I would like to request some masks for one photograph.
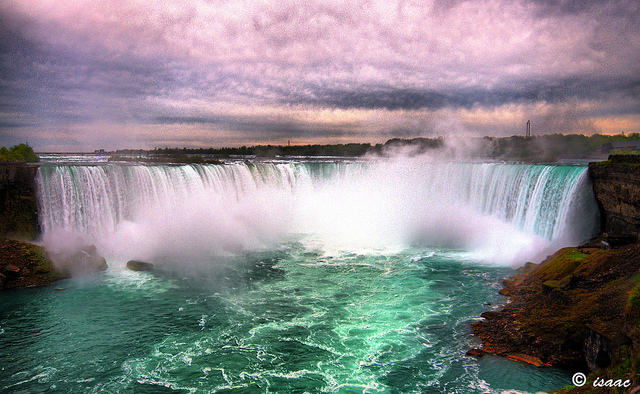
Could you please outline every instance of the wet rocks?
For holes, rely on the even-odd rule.
[[[467,351],[466,354],[468,356],[482,357],[485,353],[484,350],[475,348]]]
[[[548,365],[543,362],[537,357],[519,353],[510,353],[512,354],[507,354],[507,357],[512,360],[517,361],[523,362],[537,367],[543,367]]]
[[[80,246],[76,245],[72,247],[63,249],[48,253],[50,258],[61,271],[67,272],[74,276],[91,274],[97,271],[105,271],[108,267],[106,260],[98,254],[95,245],[91,244],[80,244]]]
[[[32,244],[4,238],[0,238],[0,290],[7,289],[13,289],[25,287],[44,286],[57,280],[69,277],[69,274],[56,270],[51,261],[47,258],[45,250],[42,247]]]
[[[633,244],[615,249],[601,250],[587,254],[575,248],[566,248],[559,251],[540,264],[531,267],[504,281],[505,287],[511,295],[510,301],[499,311],[489,311],[482,314],[483,320],[473,323],[474,333],[483,340],[483,351],[538,366],[550,365],[570,368],[599,369],[624,361],[618,350],[632,343],[640,343],[639,326],[634,322],[633,311],[640,311],[640,301],[635,307],[629,294],[634,294],[630,289],[640,288],[636,278],[640,268],[640,244]],[[624,357],[636,357],[635,353]]]
[[[511,292],[506,288],[504,288],[499,291],[499,294],[506,296],[511,296]]]
[[[0,237],[0,290],[47,285],[55,281],[73,276],[92,274],[98,271],[102,271],[108,268],[106,260],[98,254],[94,245],[86,245],[71,250],[59,251],[52,253],[41,246],[30,243]]]
[[[129,260],[126,265],[129,270],[136,271],[140,271],[149,272],[154,270],[154,265],[150,263],[140,261],[136,260]]]
[[[502,313],[501,312],[493,311],[486,311],[481,314],[481,318],[482,317],[488,320],[492,320],[499,319],[502,315]]]
[[[10,264],[5,265],[3,271],[4,276],[8,276],[12,277],[20,275],[20,268],[14,265],[14,264],[8,263]]]

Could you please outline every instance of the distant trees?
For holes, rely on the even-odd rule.
[[[22,143],[12,147],[8,149],[5,147],[0,147],[0,162],[14,162],[18,161],[29,162],[38,162],[39,158],[34,152],[32,148],[27,144]]]
[[[585,158],[599,158],[615,152],[640,152],[640,133],[612,135],[552,134],[532,136],[465,138],[461,144],[456,143],[455,137],[450,141],[444,138],[414,138],[410,139],[396,138],[391,139],[382,144],[357,143],[325,145],[288,145],[284,146],[270,145],[244,146],[233,148],[157,148],[152,151],[117,150],[118,155],[144,154],[185,157],[191,162],[197,162],[189,155],[207,155],[213,158],[220,159],[237,156],[273,157],[280,156],[300,156],[304,157],[331,156],[356,157],[369,154],[382,156],[398,154],[418,155],[430,152],[456,153],[463,157],[483,159],[512,160],[530,162],[553,162],[559,159],[568,158],[580,159]]]
[[[373,147],[367,143],[352,143],[350,144],[318,145],[295,145],[291,146],[261,145],[251,147],[243,146],[236,148],[197,148],[193,149],[181,148],[157,148],[149,153],[166,155],[189,154],[199,154],[214,155],[218,157],[241,156],[271,157],[278,156],[362,156],[369,152]],[[116,152],[127,154],[132,152],[124,151]]]

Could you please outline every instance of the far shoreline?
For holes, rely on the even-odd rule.
[[[529,163],[555,163],[570,160],[588,160],[592,161],[605,160],[610,153],[640,153],[640,133],[610,135],[595,134],[587,136],[582,134],[545,134],[529,136],[487,137],[476,137],[461,139],[442,137],[392,138],[383,143],[288,144],[284,145],[273,144],[232,147],[159,147],[152,149],[96,149],[92,152],[38,152],[43,155],[54,154],[110,156],[114,155],[127,156],[142,155],[146,156],[161,155],[173,155],[181,157],[193,155],[206,155],[212,159],[296,157],[338,157],[393,156],[400,153],[405,155],[442,154],[479,160],[492,160]]]

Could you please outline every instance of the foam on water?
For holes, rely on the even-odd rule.
[[[256,253],[213,261],[218,270],[204,271],[197,277],[185,277],[166,270],[150,274],[112,268],[90,280],[69,280],[55,285],[64,290],[34,289],[9,296],[0,293],[0,301],[8,307],[0,312],[0,354],[6,362],[0,372],[0,390],[37,391],[55,388],[62,391],[155,392],[163,388],[205,393],[233,389],[261,392],[444,392],[477,393],[487,387],[493,389],[543,390],[565,386],[571,378],[550,368],[541,373],[505,359],[475,359],[464,356],[467,349],[478,345],[470,334],[470,323],[486,308],[485,301],[497,305],[504,299],[498,292],[502,278],[514,272],[510,269],[482,266],[451,260],[431,250],[409,248],[398,254],[357,254],[327,255],[308,251],[301,243],[293,243],[283,250]],[[45,379],[37,378],[45,371],[50,371]]]
[[[524,262],[563,244],[580,242],[593,234],[598,224],[597,212],[584,167],[519,165],[491,163],[440,163],[419,158],[380,161],[325,163],[284,162],[173,166],[112,165],[86,166],[41,166],[38,177],[40,209],[45,244],[67,250],[90,241],[107,257],[110,269],[92,278],[72,279],[55,285],[62,290],[32,289],[0,297],[0,351],[4,367],[0,372],[0,390],[22,391],[151,392],[178,390],[190,392],[445,392],[449,393],[534,392],[555,389],[571,383],[569,374],[553,369],[540,370],[497,357],[469,358],[465,351],[479,345],[469,326],[485,309],[496,308],[507,299],[498,294],[503,278],[515,272],[506,264]],[[130,259],[150,260],[159,268],[154,274],[127,271],[124,263]]]
[[[501,264],[522,263],[561,246],[581,242],[593,235],[598,227],[597,209],[583,167],[502,164],[494,163],[443,163],[417,159],[345,163],[237,163],[221,165],[153,166],[63,166],[41,167],[38,178],[42,225],[46,239],[54,239],[58,231],[72,232],[89,242],[96,243],[105,256],[122,260],[130,258],[172,260],[207,261],[211,256],[233,255],[247,251],[267,250],[295,238],[327,253],[347,251],[394,253],[407,247],[421,245],[439,249],[458,250],[470,259]]]

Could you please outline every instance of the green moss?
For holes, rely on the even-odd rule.
[[[616,352],[616,360],[624,360],[606,369],[597,371],[595,374],[590,374],[589,385],[596,377],[601,380],[629,380],[635,383],[640,380],[640,353],[636,352],[629,346],[620,346]],[[629,389],[621,388],[602,388],[600,392],[611,393],[626,393]]]
[[[606,167],[611,164],[611,160],[603,160],[605,161],[593,162],[589,163],[589,167],[598,168],[602,168]]]
[[[628,306],[631,308],[640,308],[640,273],[638,273],[632,278],[632,282],[634,286],[631,291],[629,297],[629,301]]]
[[[640,155],[640,152],[635,151],[628,148],[627,149],[619,150],[614,150],[610,152],[610,154],[621,155]]]
[[[610,160],[604,160],[606,161],[594,162],[589,163],[589,167],[594,168],[604,168],[612,164],[614,162]],[[619,161],[621,162],[616,161],[615,163],[616,165],[631,166],[635,167],[640,166],[640,163],[633,162]]]
[[[554,255],[550,261],[540,267],[533,275],[543,281],[554,280],[558,281],[573,273],[581,264],[581,263],[588,255],[578,251],[577,248],[565,248]]]
[[[14,161],[37,162],[39,161],[39,157],[35,154],[33,150],[29,145],[25,144],[20,144],[14,146],[9,149],[2,147],[0,149],[0,161],[7,161],[11,162]]]
[[[555,393],[588,393],[592,392],[613,393],[625,393],[625,388],[594,388],[592,384],[595,379],[604,380],[630,380],[634,382],[640,382],[640,353],[637,345],[640,341],[640,271],[631,275],[620,276],[613,280],[603,281],[592,287],[566,289],[562,291],[571,301],[571,306],[561,309],[556,309],[557,305],[550,302],[539,302],[529,310],[521,314],[523,320],[532,314],[544,315],[546,327],[561,328],[563,334],[580,333],[586,324],[611,338],[617,337],[620,342],[613,357],[613,364],[608,368],[589,374],[586,384],[582,387],[566,386]],[[575,268],[575,273],[589,280],[595,280],[611,273],[613,267],[617,266],[624,257],[614,250],[605,250],[584,257]],[[565,268],[569,261],[580,256],[571,250],[565,250],[548,263],[547,271],[559,274],[566,272]],[[544,337],[544,325],[536,325],[534,321],[525,321],[525,325],[532,333]],[[548,286],[562,285],[565,281],[547,280],[544,284]],[[576,341],[581,341],[581,336],[574,335]],[[624,336],[621,330],[626,330]]]
[[[556,280],[548,280],[544,282],[543,281],[543,285],[547,287],[554,288],[555,288],[559,287],[560,283],[560,281]]]
[[[640,331],[638,326],[640,325],[640,283],[636,282],[636,284],[630,291],[627,305],[625,313],[628,318],[636,324],[635,330],[636,332]]]
[[[566,259],[575,260],[573,261],[581,260],[590,255],[581,252],[576,248],[568,248],[568,250],[562,256],[562,258]]]
[[[5,278],[0,288],[17,288],[47,285],[57,280],[70,277],[68,273],[57,271],[51,262],[46,256],[46,252],[42,247],[32,244],[4,238],[0,238],[0,265],[6,265],[11,264],[19,268],[21,274],[14,278]]]

